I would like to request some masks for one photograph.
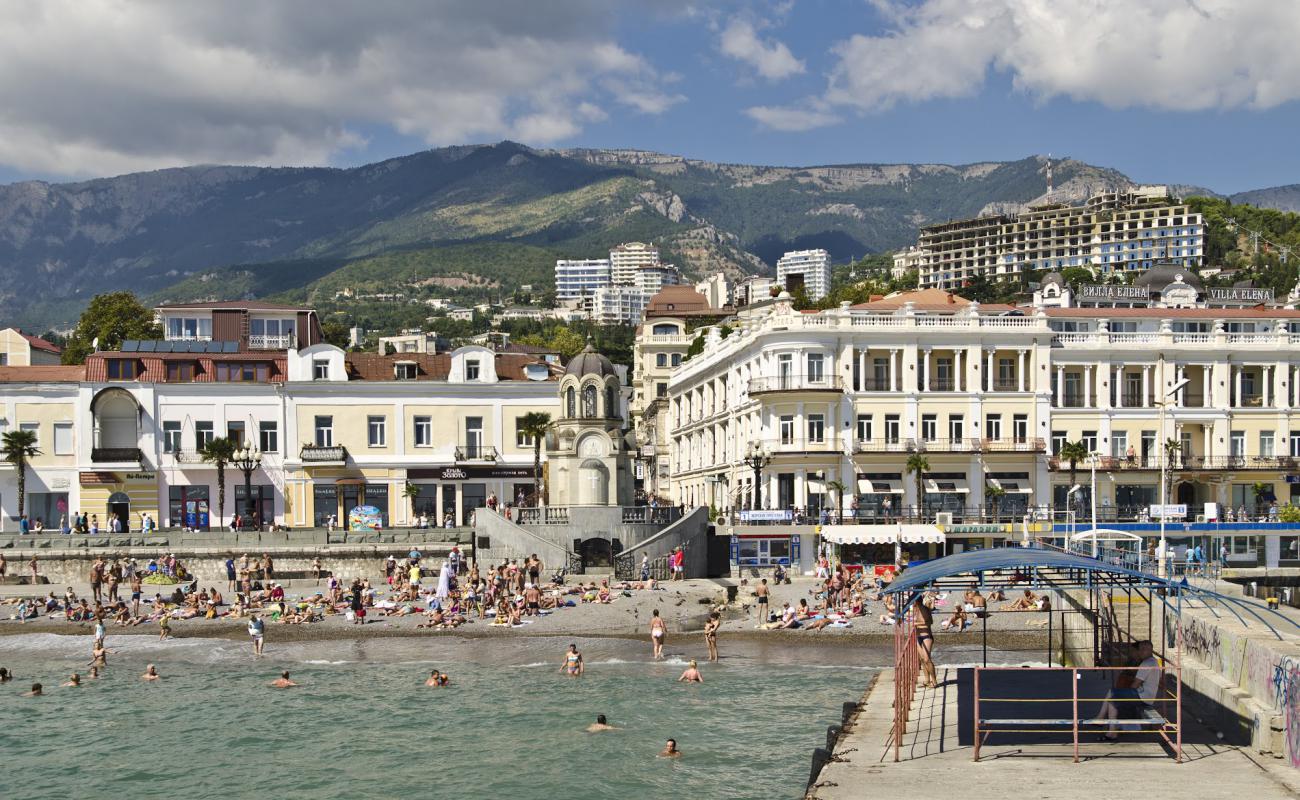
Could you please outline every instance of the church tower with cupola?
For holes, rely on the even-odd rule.
[[[547,437],[549,506],[608,506],[633,505],[633,485],[632,456],[625,431],[621,378],[613,363],[588,343],[585,349],[570,360],[559,383],[561,413]]]

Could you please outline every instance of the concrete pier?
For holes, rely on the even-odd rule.
[[[961,728],[970,721],[959,708],[958,670],[940,668],[937,689],[918,688],[897,764],[889,738],[894,690],[892,670],[884,672],[866,694],[862,707],[833,748],[834,760],[824,768],[806,796],[820,800],[863,800],[881,797],[950,797],[965,800],[1074,800],[1082,796],[1155,798],[1162,797],[1194,797],[1209,800],[1291,800],[1300,795],[1300,773],[1273,759],[1259,759],[1246,748],[1222,744],[1213,732],[1188,719],[1184,737],[1184,762],[1179,764],[1157,736],[1146,734],[1128,736],[1119,744],[1102,743],[1094,733],[1080,749],[1080,763],[1073,763],[1073,745],[1049,734],[1041,742],[1027,743],[1022,735],[1013,742],[999,742],[997,735],[983,746],[979,763],[972,761],[971,733]]]

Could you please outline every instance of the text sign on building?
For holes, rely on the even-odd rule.
[[[1270,288],[1255,288],[1235,287],[1233,288],[1209,288],[1208,293],[1208,298],[1211,303],[1250,305],[1271,303],[1274,299],[1274,291]]]
[[[1146,287],[1117,285],[1080,285],[1078,292],[1079,301],[1096,302],[1113,302],[1146,303],[1150,300]]]
[[[1185,518],[1187,514],[1187,504],[1166,504],[1162,506],[1158,504],[1151,504],[1149,507],[1149,515],[1154,518],[1179,519]]]

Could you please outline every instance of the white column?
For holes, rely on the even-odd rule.
[[[1115,408],[1124,408],[1123,388],[1124,390],[1123,369],[1123,365],[1117,365],[1114,370],[1113,383],[1116,401]]]
[[[1185,406],[1186,387],[1184,386],[1178,390],[1176,404],[1180,407]],[[1180,382],[1184,377],[1184,365],[1178,363],[1175,367],[1175,383]]]
[[[1149,407],[1150,401],[1150,378],[1151,372],[1150,365],[1144,365],[1142,368],[1142,394],[1140,407]]]
[[[1083,372],[1083,405],[1087,408],[1092,408],[1095,404],[1091,401],[1092,391],[1092,377],[1093,365],[1085,365]]]
[[[1208,425],[1204,425],[1203,428],[1204,439],[1203,444],[1203,455],[1207,457],[1211,456],[1213,435],[1212,426]]]
[[[1261,378],[1263,395],[1262,404],[1263,407],[1271,407],[1273,394],[1272,387],[1272,380],[1274,376],[1271,365],[1266,365],[1261,368]]]
[[[1235,405],[1239,407],[1242,403],[1243,399],[1241,395],[1242,383],[1242,366],[1238,365],[1230,365],[1232,377],[1233,394]]]
[[[896,362],[896,357],[900,351],[893,349],[890,350],[889,371],[889,375],[891,391],[897,392],[900,391],[899,378],[899,366]]]
[[[962,391],[964,386],[962,358],[963,350],[954,349],[953,354],[953,389],[956,391]]]
[[[1018,350],[1018,368],[1017,372],[1018,382],[1018,388],[1020,392],[1026,391],[1026,350]]]
[[[863,349],[859,351],[859,390],[862,391],[866,390],[868,386],[868,375],[869,349]]]
[[[995,352],[992,348],[986,351],[986,368],[984,382],[987,391],[996,391],[994,372]]]
[[[930,381],[931,373],[930,366],[931,354],[932,350],[928,348],[923,351],[922,362],[924,379],[923,380],[922,391],[928,393],[930,390]]]
[[[1058,366],[1057,369],[1055,393],[1056,397],[1056,401],[1055,405],[1059,408],[1064,407],[1064,366]]]

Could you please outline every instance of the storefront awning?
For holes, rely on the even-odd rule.
[[[988,483],[993,486],[1001,489],[1007,494],[1031,494],[1032,490],[1026,482],[1003,480],[995,478],[989,478]]]
[[[925,486],[926,492],[934,494],[968,493],[971,491],[965,480],[951,479],[925,479]]]
[[[820,534],[823,540],[841,544],[893,544],[899,541],[906,543],[927,543],[942,544],[945,540],[943,532],[933,525],[905,524],[901,525],[821,525]]]
[[[825,486],[823,480],[815,478],[809,478],[807,481],[807,492],[814,494],[820,494],[825,493]]]
[[[859,494],[903,494],[903,489],[901,483],[888,481],[859,478],[857,482]]]

